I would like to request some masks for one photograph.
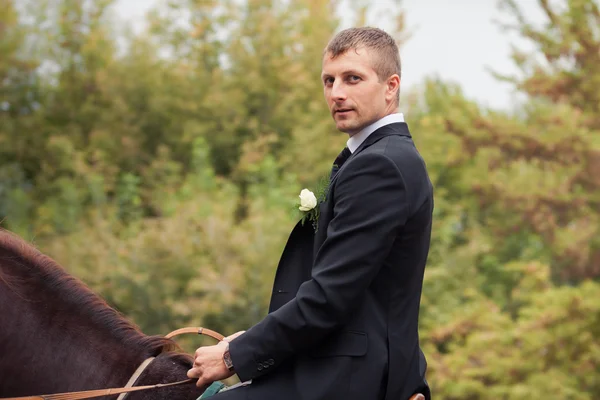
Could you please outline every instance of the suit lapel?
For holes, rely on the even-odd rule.
[[[300,285],[310,278],[313,262],[314,231],[310,220],[303,224],[299,221],[292,231],[285,246],[277,268],[269,308],[269,313],[274,311],[290,300],[295,296]]]

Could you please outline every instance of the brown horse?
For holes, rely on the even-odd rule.
[[[58,264],[15,235],[0,229],[0,398],[123,387],[140,364],[149,357],[157,356],[138,379],[136,386],[175,382],[187,379],[186,373],[192,364],[192,357],[182,353],[173,341],[157,336],[147,336],[94,293],[79,280],[70,275]],[[128,394],[128,400],[196,399],[203,393],[192,383]],[[116,394],[101,399],[117,399]]]

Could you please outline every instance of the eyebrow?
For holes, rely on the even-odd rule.
[[[364,76],[364,73],[354,70],[350,69],[352,70],[347,70],[342,73],[342,75],[355,75]],[[332,77],[332,75],[325,73],[321,76],[322,79],[330,77]]]
[[[365,74],[356,70],[348,70],[344,72],[343,75],[363,75]]]

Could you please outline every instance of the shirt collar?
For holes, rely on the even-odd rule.
[[[371,124],[364,128],[358,133],[349,138],[347,142],[347,147],[353,154],[358,148],[366,139],[368,136],[378,129],[386,125],[400,122],[404,122],[404,118],[402,113],[395,113],[386,116]]]

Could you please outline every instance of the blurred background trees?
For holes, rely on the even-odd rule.
[[[174,0],[162,3],[147,16],[149,28],[139,33],[116,28],[109,0],[0,1],[0,218],[2,226],[30,240],[151,334],[163,334],[185,325],[204,325],[228,334],[244,329],[264,316],[278,257],[297,216],[293,209],[300,189],[316,184],[346,141],[335,130],[323,100],[319,78],[322,49],[340,25],[335,13],[337,1],[293,0],[200,1]],[[421,337],[429,363],[428,380],[439,399],[600,399],[600,47],[600,14],[597,0],[537,1],[548,23],[536,27],[524,18],[516,1],[502,0],[502,8],[511,21],[508,27],[533,43],[535,52],[515,50],[512,58],[521,71],[518,77],[496,75],[519,89],[526,100],[512,111],[488,109],[465,97],[459,86],[431,78],[418,92],[404,94],[403,110],[435,184],[435,223],[422,300]],[[406,40],[403,12],[396,14],[398,43]],[[356,14],[357,24],[365,23],[367,5],[363,1]]]

